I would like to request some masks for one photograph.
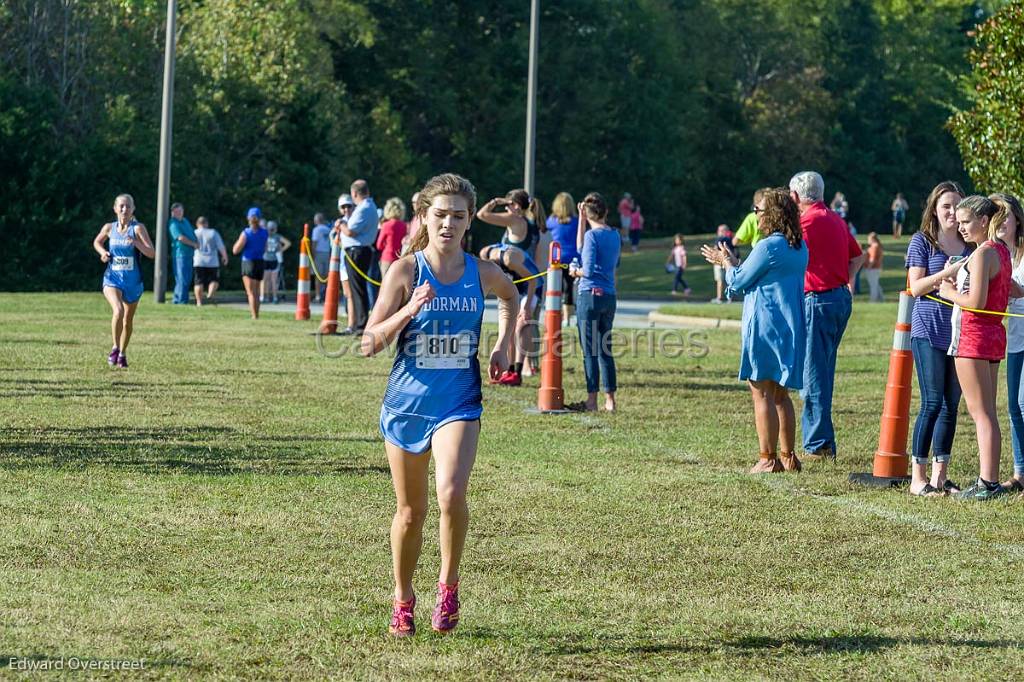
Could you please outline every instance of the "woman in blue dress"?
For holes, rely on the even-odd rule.
[[[410,244],[409,253],[391,264],[362,338],[362,351],[366,356],[380,353],[397,339],[397,349],[379,420],[398,504],[390,530],[395,590],[389,633],[401,637],[415,634],[413,575],[420,553],[428,496],[428,464],[432,457],[435,464],[436,494],[440,510],[440,537],[441,561],[437,597],[431,623],[434,631],[449,632],[459,621],[459,567],[468,528],[467,486],[476,455],[482,409],[480,365],[477,356],[486,294],[494,293],[499,299],[498,338],[490,352],[488,374],[496,380],[507,367],[518,303],[518,290],[498,266],[465,253],[460,246],[474,214],[476,199],[474,187],[465,179],[452,173],[433,177],[420,192],[414,209],[421,223]]]
[[[753,396],[755,419],[760,449],[759,461],[749,473],[775,473],[783,471],[799,471],[801,466],[795,452],[795,412],[788,390],[802,388],[805,341],[804,302],[804,278],[808,260],[807,248],[803,242],[797,207],[785,189],[767,189],[754,209],[758,219],[758,228],[763,236],[742,266],[727,248],[703,246],[702,253],[708,262],[726,268],[727,294],[744,294],[741,360],[739,378],[748,381]]]
[[[134,219],[135,204],[131,195],[123,194],[115,198],[114,209],[118,220],[103,225],[93,242],[93,246],[103,263],[107,265],[102,284],[102,291],[112,310],[111,328],[113,347],[108,356],[108,364],[113,367],[128,368],[126,350],[132,334],[134,316],[144,288],[141,274],[139,254],[154,259],[155,251],[145,227]]]

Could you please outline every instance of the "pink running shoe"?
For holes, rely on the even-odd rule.
[[[115,346],[112,349],[112,350],[108,356],[108,365],[112,367],[117,365],[118,360],[120,353],[119,348]]]
[[[402,638],[411,636],[415,634],[414,611],[416,600],[415,595],[410,601],[404,602],[395,599],[393,603],[393,610],[391,619],[388,630],[391,635]]]
[[[459,619],[458,583],[448,585],[439,581],[437,600],[431,621],[433,630],[440,633],[448,633],[457,626]]]
[[[497,381],[496,383],[500,385],[511,386],[520,386],[522,383],[522,379],[520,374],[511,370],[506,370]]]
[[[128,368],[127,358],[125,354],[120,353],[117,359],[115,367],[126,369]]]

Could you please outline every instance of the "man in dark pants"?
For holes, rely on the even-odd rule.
[[[353,182],[349,190],[357,206],[350,218],[339,226],[342,237],[342,246],[347,256],[355,266],[350,263],[346,263],[349,270],[349,281],[353,301],[354,315],[345,333],[361,334],[364,330],[367,322],[370,305],[369,287],[373,286],[365,279],[364,274],[369,275],[374,259],[374,246],[378,233],[378,224],[379,220],[377,207],[370,195],[368,185],[365,180],[360,179]]]

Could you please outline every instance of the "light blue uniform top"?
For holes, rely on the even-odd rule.
[[[414,287],[429,281],[437,296],[424,306],[399,335],[397,352],[384,397],[381,415],[381,431],[387,441],[413,453],[426,452],[435,430],[452,421],[471,421],[479,418],[482,412],[482,398],[479,360],[477,356],[484,308],[484,299],[476,259],[465,253],[465,272],[455,283],[443,284],[433,274],[422,252],[415,252],[418,277],[414,281]]]
[[[102,286],[115,288],[121,290],[123,300],[127,303],[134,303],[140,299],[144,289],[140,264],[140,253],[131,243],[136,237],[136,221],[132,220],[123,236],[119,231],[117,222],[111,223],[109,236],[108,249],[110,256],[104,276]]]
[[[762,239],[755,245],[746,261],[726,273],[727,295],[743,294],[742,339],[739,378],[743,380],[772,380],[787,388],[802,389],[804,360],[806,349],[806,330],[804,314],[804,278],[808,260],[807,244],[801,243],[799,250],[792,248],[781,233],[774,233]]]

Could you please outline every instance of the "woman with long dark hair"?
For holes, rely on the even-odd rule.
[[[953,358],[947,355],[951,337],[951,307],[927,297],[938,297],[938,289],[945,278],[955,276],[959,266],[953,262],[968,256],[970,250],[959,232],[956,217],[956,207],[963,197],[963,190],[953,181],[944,181],[935,186],[929,195],[918,232],[913,235],[907,248],[906,261],[909,291],[915,298],[911,327],[911,344],[921,398],[913,432],[911,494],[922,496],[938,496],[958,491],[959,487],[946,477],[956,428],[956,419],[961,396],[961,390]],[[933,461],[930,481],[928,474],[929,454]]]
[[[580,253],[580,266],[570,274],[579,279],[577,299],[577,321],[583,356],[588,395],[583,408],[589,411],[597,410],[597,394],[599,383],[603,384],[605,395],[605,409],[610,412],[616,409],[617,376],[614,358],[611,353],[610,337],[617,305],[616,290],[616,274],[621,252],[621,240],[617,230],[607,224],[608,205],[598,192],[590,192],[577,207],[580,220],[580,228],[577,234],[577,248]]]

